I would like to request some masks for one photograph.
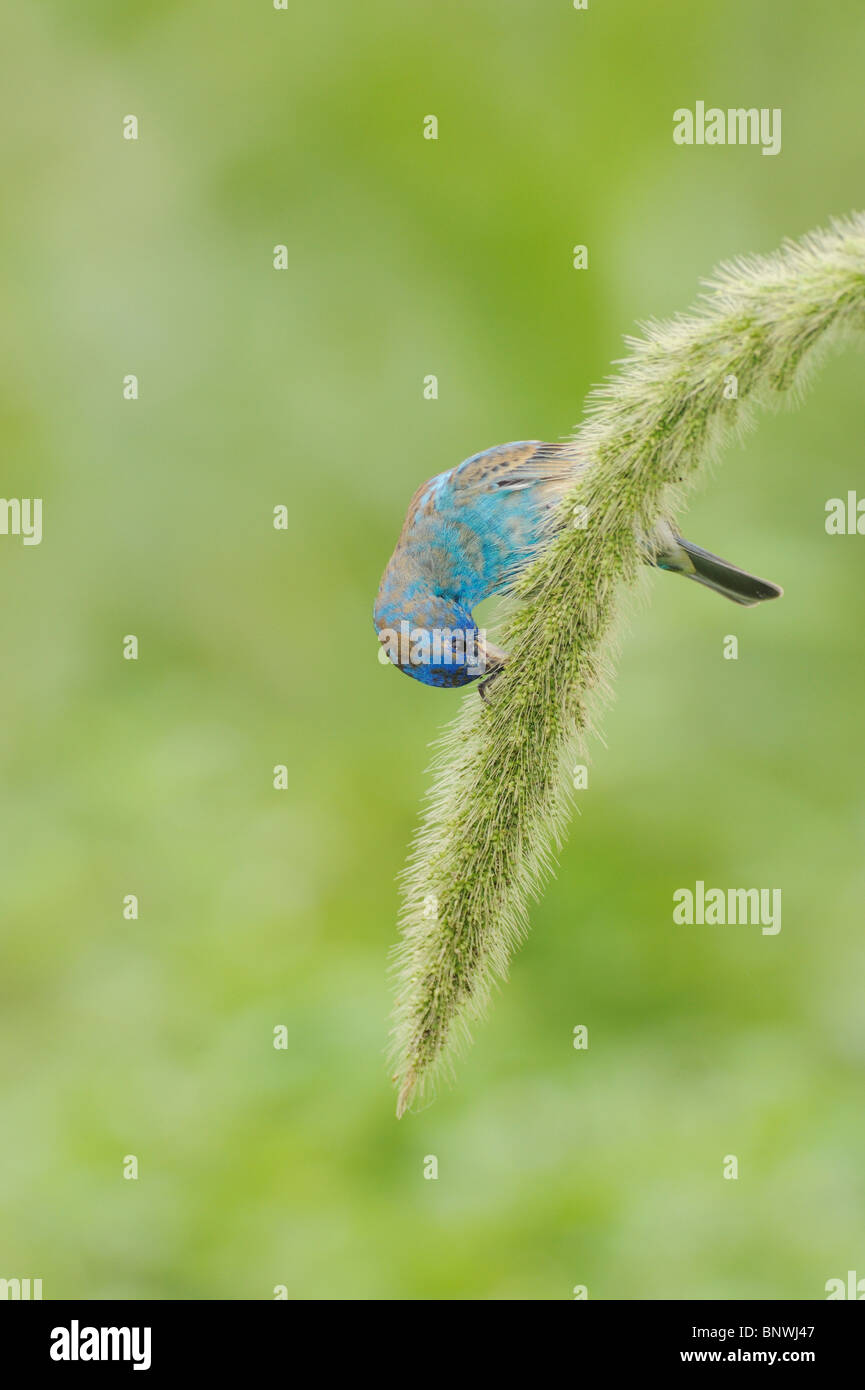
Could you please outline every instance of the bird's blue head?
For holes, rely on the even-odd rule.
[[[403,605],[380,604],[376,606],[374,620],[381,646],[380,659],[389,661],[406,674],[430,686],[447,688],[464,686],[483,676],[487,668],[483,637],[469,612],[454,600],[437,594],[422,598],[416,596],[411,603],[411,618],[406,614]]]

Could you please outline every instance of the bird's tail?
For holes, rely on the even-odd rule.
[[[655,557],[655,563],[661,568],[680,573],[743,606],[749,606],[781,596],[783,592],[780,586],[751,574],[676,535],[674,547]]]

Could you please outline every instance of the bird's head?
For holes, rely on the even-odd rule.
[[[470,613],[456,601],[442,595],[414,596],[410,604],[398,608],[385,605],[377,607],[374,620],[381,646],[380,659],[388,661],[409,676],[430,686],[447,688],[463,686],[485,675],[488,668],[484,639]]]

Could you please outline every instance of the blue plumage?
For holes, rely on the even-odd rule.
[[[550,513],[570,488],[583,462],[574,444],[525,441],[494,447],[425,482],[415,493],[394,551],[382,578],[374,609],[374,624],[389,660],[407,674],[429,686],[457,687],[500,670],[508,656],[479,633],[471,611],[481,600],[501,592],[534,557],[547,535]],[[647,562],[697,581],[746,607],[779,595],[782,590],[679,538],[664,522],[642,544]]]
[[[460,686],[498,667],[504,656],[479,634],[470,610],[485,598],[501,592],[534,555],[543,538],[544,520],[572,481],[575,465],[573,447],[530,441],[499,446],[476,455],[423,484],[412,499],[400,537],[381,582],[374,610],[375,626],[392,662],[412,677],[432,686]]]

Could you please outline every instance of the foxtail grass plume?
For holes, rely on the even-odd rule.
[[[397,984],[393,1046],[398,1116],[451,1061],[457,1044],[484,1009],[494,982],[506,976],[509,958],[527,926],[527,903],[539,892],[561,842],[571,787],[565,771],[589,729],[588,701],[596,708],[609,678],[611,641],[617,594],[638,573],[642,538],[678,510],[684,490],[730,433],[742,430],[754,408],[797,393],[822,350],[843,331],[865,329],[865,215],[858,214],[784,246],[772,256],[745,259],[720,267],[692,311],[665,323],[650,323],[632,340],[613,375],[590,395],[584,420],[570,443],[587,463],[553,516],[547,545],[511,588],[518,602],[502,639],[511,656],[485,704],[471,692],[436,747],[431,790],[402,879],[401,940],[394,959]]]

